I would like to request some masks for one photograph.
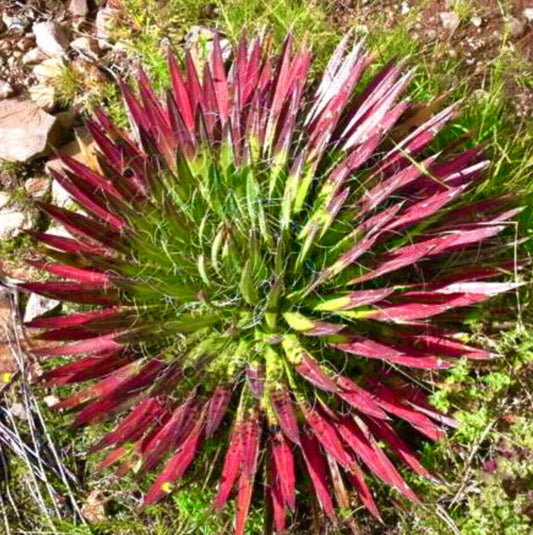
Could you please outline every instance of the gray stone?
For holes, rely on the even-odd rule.
[[[32,101],[23,99],[8,99],[0,101],[0,138],[2,142],[0,146],[0,159],[24,162],[46,154],[50,151],[51,147],[58,144],[62,136],[62,129],[56,118],[42,110]]]
[[[14,91],[11,85],[7,81],[3,80],[0,79],[0,100],[9,98],[9,97],[13,96],[14,92]]]
[[[3,191],[1,192],[0,193],[0,210],[7,206],[10,202],[10,196],[8,192]]]
[[[511,36],[515,38],[521,37],[525,31],[525,23],[521,20],[514,17],[510,17],[508,24],[509,31]]]
[[[87,0],[69,0],[67,8],[70,15],[76,18],[85,18],[88,13],[88,9]]]
[[[25,181],[24,187],[31,198],[35,199],[41,199],[45,197],[49,194],[51,185],[51,179],[44,177],[34,177],[36,178],[31,178]]]
[[[16,237],[26,230],[30,230],[35,224],[37,220],[37,212],[34,210],[22,210],[14,208],[4,208],[0,213],[0,240],[8,240]]]
[[[35,23],[33,26],[33,30],[38,48],[43,52],[49,56],[61,56],[65,54],[68,48],[69,42],[61,26],[54,22],[50,21]]]
[[[53,110],[55,106],[57,97],[57,92],[54,86],[43,83],[39,83],[34,85],[29,88],[29,94],[32,101],[40,108],[45,111],[49,112]]]
[[[23,15],[15,15],[11,16],[6,13],[2,13],[2,20],[6,27],[8,32],[17,35],[22,35],[30,25],[31,23],[29,18]]]
[[[26,52],[22,58],[22,63],[25,65],[32,65],[40,63],[45,60],[46,60],[48,56],[42,52],[38,47],[31,49],[27,52]]]
[[[36,318],[54,310],[60,306],[61,302],[57,300],[47,298],[34,293],[32,293],[29,298],[26,307],[24,315],[24,322],[29,322]]]
[[[453,33],[458,27],[460,23],[459,17],[456,13],[449,11],[451,12],[443,12],[439,13],[439,15],[443,28]]]
[[[529,22],[533,22],[533,7],[529,7],[531,8],[525,8],[523,11],[523,15],[525,19]]]
[[[72,204],[72,198],[69,193],[57,180],[53,180],[52,183],[51,194],[51,198],[52,204],[63,208],[68,206]]]

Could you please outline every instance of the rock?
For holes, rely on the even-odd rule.
[[[25,181],[24,187],[30,197],[34,199],[42,199],[48,195],[50,191],[51,183],[51,179],[44,177],[38,177],[34,178],[31,178]]]
[[[400,13],[401,15],[405,15],[409,13],[410,11],[410,7],[408,2],[406,1],[405,1],[401,3],[400,9]]]
[[[510,17],[508,24],[509,31],[511,36],[515,38],[521,37],[525,31],[525,23],[521,20],[514,17]]]
[[[50,151],[52,146],[57,146],[61,139],[63,132],[56,118],[42,110],[32,101],[24,99],[8,99],[0,101],[0,138],[2,142],[0,146],[0,159],[24,162],[46,154]]]
[[[9,193],[3,191],[1,192],[0,193],[0,210],[7,206],[9,203],[11,199]]]
[[[33,68],[33,73],[37,80],[41,83],[46,83],[48,80],[53,79],[60,78],[65,68],[66,64],[63,58],[56,57],[54,58],[48,58],[37,65]]]
[[[22,58],[22,63],[25,65],[32,65],[40,63],[48,58],[38,47],[31,49],[27,52],[26,52]]]
[[[60,306],[61,302],[57,300],[47,298],[34,293],[32,293],[29,298],[26,307],[24,314],[24,322],[29,322],[36,318],[54,310],[59,306]]]
[[[3,80],[0,79],[0,100],[6,99],[14,95],[14,91],[12,87],[7,81]]]
[[[482,18],[478,16],[472,16],[470,19],[471,24],[478,28],[481,27],[481,26],[483,22]]]
[[[71,16],[75,18],[85,18],[88,13],[88,9],[87,0],[70,0],[68,3],[67,9]]]
[[[440,12],[439,15],[443,28],[447,30],[452,33],[457,29],[460,23],[460,17],[455,13],[450,11],[448,12]]]
[[[71,48],[80,54],[94,60],[98,59],[100,50],[98,44],[95,40],[88,37],[79,37],[70,43]]]
[[[51,21],[36,23],[33,26],[33,30],[38,48],[47,55],[52,57],[57,56],[61,56],[65,54],[68,48],[69,42],[65,34],[60,25]]]
[[[4,208],[0,213],[0,240],[7,240],[12,239],[21,234],[23,231],[32,229],[37,220],[38,214],[35,210],[24,210],[13,208]]]
[[[57,97],[57,92],[55,88],[51,85],[40,83],[29,88],[29,92],[31,100],[40,108],[48,112],[53,110],[55,106],[56,101]]]
[[[533,22],[533,7],[528,8],[524,9],[522,13],[525,19],[529,22]]]
[[[69,193],[57,180],[53,180],[51,190],[51,201],[54,205],[59,207],[64,208],[72,204],[72,198]]]
[[[11,16],[4,12],[2,15],[2,20],[6,27],[8,32],[14,35],[20,35],[24,34],[31,24],[31,20],[27,16],[21,15],[15,15]]]

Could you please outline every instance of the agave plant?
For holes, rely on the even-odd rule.
[[[118,475],[130,470],[140,474],[159,467],[158,475],[143,499],[147,506],[173,491],[209,439],[223,444],[225,453],[214,508],[221,509],[232,495],[236,495],[235,533],[242,535],[254,495],[264,488],[269,530],[281,533],[304,490],[333,522],[337,507],[345,509],[360,503],[376,518],[380,513],[368,484],[370,474],[414,502],[419,501],[396,467],[401,464],[423,477],[432,478],[412,447],[420,437],[438,441],[455,421],[431,407],[423,381],[460,358],[484,359],[492,354],[459,338],[465,314],[471,307],[516,286],[497,278],[511,266],[501,234],[516,213],[508,197],[464,203],[466,191],[479,183],[488,164],[478,147],[459,153],[459,142],[437,153],[430,151],[431,141],[456,113],[454,104],[422,122],[416,106],[400,97],[412,78],[397,64],[386,64],[360,92],[355,88],[373,58],[349,35],[343,38],[317,82],[310,78],[311,55],[306,45],[295,46],[290,35],[276,54],[267,36],[242,37],[230,61],[224,63],[217,36],[207,62],[199,69],[186,52],[183,65],[169,54],[170,88],[161,100],[141,68],[137,91],[121,86],[132,130],[124,132],[102,110],[86,123],[99,149],[94,169],[64,155],[64,172],[52,173],[80,207],[73,211],[43,203],[39,206],[69,234],[35,233],[44,255],[32,265],[55,276],[52,280],[22,284],[24,289],[70,303],[75,309],[30,321],[39,343],[35,353],[55,363],[40,378],[46,386],[91,382],[56,404],[59,409],[78,409],[74,422],[79,426],[118,416],[118,424],[94,446],[108,451],[100,467],[115,465]]]

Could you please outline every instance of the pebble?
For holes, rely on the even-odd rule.
[[[43,52],[49,56],[61,56],[65,54],[68,47],[69,42],[62,28],[57,23],[50,21],[33,24],[33,30],[38,48]]]
[[[48,154],[52,146],[56,146],[64,136],[57,119],[41,110],[31,100],[11,98],[0,100],[0,138],[2,142],[0,146],[0,159],[24,162]]]
[[[69,0],[67,8],[71,15],[76,18],[85,18],[88,13],[88,9],[87,0]]]
[[[474,26],[478,28],[481,27],[481,26],[483,22],[482,18],[478,16],[475,16],[471,17],[470,21]]]
[[[23,231],[32,229],[37,220],[37,212],[33,210],[29,210],[12,211],[8,209],[5,211],[0,211],[0,240],[8,240],[14,238],[22,233]]]
[[[459,17],[456,13],[452,12],[440,12],[439,15],[443,28],[453,33],[458,27],[460,23]]]
[[[6,27],[7,31],[15,35],[22,35],[31,24],[31,20],[27,17],[23,15],[19,15],[11,16],[4,13],[2,15],[2,20]]]
[[[525,23],[521,20],[514,17],[511,17],[508,22],[509,31],[511,36],[517,38],[523,35],[525,30]]]
[[[50,191],[51,185],[51,179],[44,177],[36,177],[34,178],[30,178],[25,181],[24,186],[25,189],[30,196],[35,199],[41,199],[47,196]]]
[[[22,58],[22,63],[25,65],[32,65],[40,63],[48,58],[40,49],[36,47],[26,52]]]
[[[7,81],[3,80],[0,79],[0,100],[8,98],[14,95],[14,91],[11,85]]]
[[[523,10],[523,15],[525,19],[529,22],[533,22],[533,7],[531,7]]]
[[[10,194],[4,191],[0,191],[0,210],[7,206],[10,202],[11,200]]]
[[[48,298],[34,293],[31,293],[26,306],[24,317],[24,322],[28,322],[38,317],[59,307],[61,302],[57,300]]]

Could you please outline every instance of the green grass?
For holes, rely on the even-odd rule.
[[[443,484],[432,485],[406,473],[410,483],[424,499],[424,506],[399,508],[389,504],[390,491],[376,486],[384,517],[385,528],[358,511],[355,517],[365,533],[409,535],[528,535],[531,531],[531,508],[527,492],[533,485],[533,457],[524,453],[533,449],[530,393],[533,362],[533,330],[518,324],[501,329],[488,318],[482,318],[478,325],[479,337],[486,328],[501,332],[495,349],[505,356],[490,363],[459,363],[434,385],[433,404],[456,415],[462,425],[446,442],[422,445],[423,463],[443,478]],[[526,209],[520,219],[520,234],[531,233],[533,212],[531,175],[533,168],[533,120],[516,116],[512,95],[516,88],[532,88],[530,66],[504,36],[483,74],[468,68],[460,56],[447,55],[443,41],[424,44],[410,38],[410,27],[425,2],[412,3],[410,13],[390,29],[377,1],[372,19],[350,21],[359,33],[361,24],[368,26],[367,46],[378,53],[373,72],[393,58],[407,57],[407,66],[417,66],[411,89],[416,100],[428,102],[447,90],[447,102],[462,98],[461,114],[436,142],[443,145],[468,132],[470,144],[483,143],[493,163],[487,181],[480,186],[477,195],[517,192]],[[169,84],[163,55],[168,42],[178,53],[190,25],[203,24],[221,29],[233,43],[244,27],[250,33],[267,25],[278,44],[290,28],[299,40],[307,37],[315,53],[317,64],[322,66],[343,31],[332,23],[333,7],[326,1],[307,2],[292,0],[216,0],[214,13],[207,20],[205,12],[211,2],[188,0],[126,0],[124,13],[114,35],[132,57],[138,57],[161,88]],[[112,513],[102,525],[81,526],[62,519],[56,526],[58,533],[89,534],[219,534],[231,532],[232,506],[218,517],[209,512],[215,478],[208,479],[205,487],[189,487],[140,515],[136,510],[141,490],[146,490],[147,484],[129,475],[117,480],[107,472],[100,474],[90,472],[95,457],[89,457],[87,476],[77,495],[81,504],[93,488],[106,491],[112,501]],[[65,425],[65,416],[46,412],[54,438],[71,467],[85,458],[90,445],[103,429],[90,429],[75,438]],[[104,85],[101,98],[114,119],[125,125],[125,116],[114,84]],[[451,6],[465,25],[478,7],[477,3],[459,0]],[[261,513],[253,512],[247,534],[261,534]],[[202,474],[216,449],[204,455],[195,468]],[[525,292],[522,298],[525,325],[531,325],[528,311],[529,295]],[[486,460],[495,460],[496,470],[489,472],[482,467]],[[513,311],[515,303],[511,297],[504,305]],[[14,251],[8,243],[3,245],[2,253]],[[39,524],[38,512],[29,522]],[[1,171],[18,173],[8,166]]]

